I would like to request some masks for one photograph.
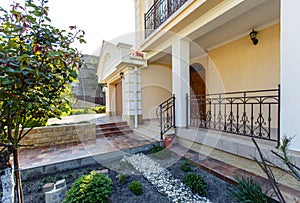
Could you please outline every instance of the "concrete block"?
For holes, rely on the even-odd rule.
[[[56,188],[54,189],[59,189],[65,187],[66,187],[66,180],[64,179],[60,179],[62,180],[57,181],[54,186]]]
[[[96,171],[97,173],[107,175],[109,171],[107,170],[109,169],[101,169],[103,170],[98,170]]]
[[[67,189],[68,188],[64,187],[59,189],[54,189],[50,191],[45,193],[45,203],[61,203],[65,197],[66,195]]]
[[[48,192],[54,189],[54,183],[46,183],[42,188],[42,191],[45,192],[43,193]]]

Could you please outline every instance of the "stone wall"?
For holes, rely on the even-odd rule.
[[[40,127],[32,129],[29,134],[25,136],[21,142],[22,145],[31,145],[34,147],[39,147],[52,146],[70,143],[78,143],[84,141],[95,140],[96,136],[96,129],[95,124],[79,124],[75,125],[52,126],[44,127]]]

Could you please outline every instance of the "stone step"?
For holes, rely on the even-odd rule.
[[[119,131],[117,130],[121,131],[130,129],[128,125],[125,125],[121,126],[117,126],[107,127],[103,128],[99,127],[96,128],[96,133],[103,133],[115,131]]]
[[[133,131],[132,129],[128,129],[126,130],[119,131],[121,130],[119,130],[107,132],[101,133],[97,133],[96,136],[97,138],[108,137],[123,135],[126,135],[134,132]]]
[[[114,127],[122,126],[126,125],[124,126],[128,125],[126,121],[121,121],[119,122],[114,122],[110,123],[100,124],[96,125],[97,128],[105,128]]]
[[[160,128],[153,126],[149,126],[139,125],[139,128],[135,129],[133,129],[134,132],[139,135],[149,139],[149,138],[153,140],[160,141],[161,141],[160,130]],[[175,130],[174,129],[170,129],[169,131],[164,134],[164,136],[169,135],[173,135],[175,134]]]
[[[150,120],[144,120],[142,125],[138,125],[140,126],[138,127],[146,130],[151,131],[155,133],[160,135],[160,127],[159,123],[157,119],[152,119]],[[165,135],[171,135],[175,134],[175,130],[173,128],[171,129],[167,132],[166,131]]]
[[[114,122],[116,123],[111,123],[101,124],[96,126],[96,136],[97,138],[108,137],[121,135],[125,135],[128,134],[133,133],[133,131],[127,124],[127,122]]]

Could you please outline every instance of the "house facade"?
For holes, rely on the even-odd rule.
[[[297,93],[300,88],[299,83],[300,76],[298,50],[300,43],[299,34],[300,30],[295,21],[299,16],[300,5],[295,1],[264,0],[135,0],[135,45],[131,46],[123,44],[115,45],[104,42],[100,56],[98,71],[98,78],[108,86],[107,108],[109,115],[121,115],[136,127],[144,120],[160,117],[165,119],[163,125],[171,125],[175,124],[177,128],[196,127],[226,133],[256,138],[273,142],[275,147],[283,136],[295,136],[291,146],[298,164],[300,147],[300,119],[297,115],[300,110],[298,103],[300,97]],[[164,103],[165,110],[157,107],[172,97],[172,102]],[[174,103],[175,109],[171,107]]]

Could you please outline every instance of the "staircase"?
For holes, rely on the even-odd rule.
[[[96,137],[99,138],[116,136],[121,135],[126,135],[134,132],[133,131],[128,125],[127,122],[120,121],[122,122],[108,123],[96,125]]]
[[[152,119],[150,120],[143,120],[143,124],[138,126],[138,128],[137,129],[133,129],[133,131],[137,134],[146,138],[149,138],[153,140],[160,141],[161,141],[160,132],[160,128],[158,119]],[[173,135],[175,134],[175,130],[173,129],[171,129],[163,135]]]

